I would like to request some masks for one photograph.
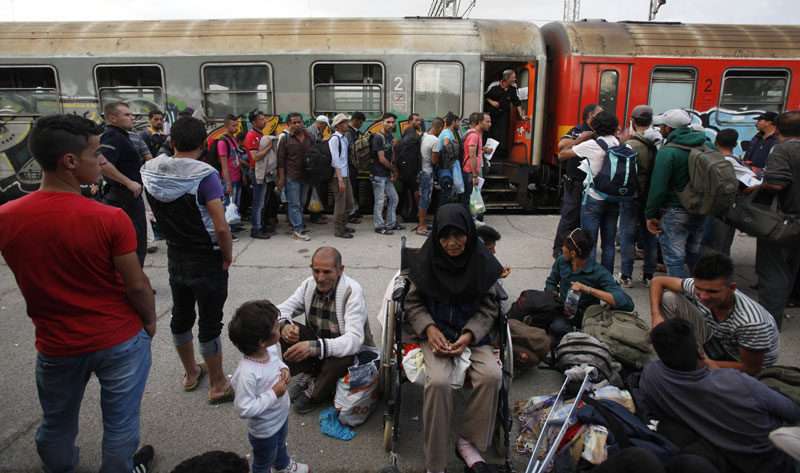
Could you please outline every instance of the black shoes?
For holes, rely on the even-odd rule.
[[[151,445],[145,445],[136,452],[133,456],[133,463],[134,465],[132,473],[152,473],[155,460],[155,456],[154,447]]]

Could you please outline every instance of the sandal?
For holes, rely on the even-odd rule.
[[[430,236],[430,232],[431,231],[427,230],[420,232],[418,230],[413,233],[416,235],[427,237]]]
[[[341,233],[337,233],[336,232],[335,237],[347,239],[353,238],[353,234],[345,231],[345,232]]]
[[[354,216],[352,216],[348,218],[348,223],[359,224],[363,221],[359,218]]]
[[[198,377],[194,383],[188,386],[186,385],[183,386],[185,392],[192,392],[196,390],[199,386],[200,382],[207,373],[207,369],[204,362],[200,362],[197,366],[199,367],[201,371]]]
[[[231,402],[234,400],[235,394],[232,386],[230,386],[221,397],[213,399],[209,397],[208,400],[208,404],[212,405],[216,405],[224,403]]]

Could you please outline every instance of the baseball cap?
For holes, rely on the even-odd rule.
[[[646,105],[637,105],[633,110],[631,116],[634,118],[653,118],[653,110],[650,106]]]
[[[350,120],[350,117],[345,114],[341,113],[335,116],[331,124],[331,128],[334,128],[340,124],[340,123],[345,122]]]
[[[321,115],[316,117],[316,122],[323,122],[327,125],[330,126],[330,123],[328,117],[324,115]]]
[[[759,120],[763,119],[772,122],[774,122],[777,116],[777,113],[773,112],[763,112],[758,116],[753,119],[755,120]]]
[[[673,129],[676,129],[688,126],[691,122],[691,117],[686,111],[679,109],[672,109],[654,117],[652,122],[656,125],[665,125]]]

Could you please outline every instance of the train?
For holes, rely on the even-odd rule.
[[[269,118],[265,134],[282,132],[288,112],[300,112],[309,126],[317,116],[362,111],[367,117],[361,131],[377,130],[384,111],[398,115],[397,137],[403,133],[409,114],[418,113],[425,123],[451,112],[459,116],[464,131],[470,113],[484,110],[484,91],[508,69],[516,71],[518,92],[526,119],[510,115],[507,155],[493,157],[483,190],[487,208],[550,212],[559,207],[562,167],[556,159],[558,138],[579,122],[584,105],[594,102],[615,113],[624,127],[635,105],[649,103],[657,113],[670,108],[686,108],[711,137],[720,128],[732,127],[740,131],[740,152],[756,132],[753,118],[764,111],[800,110],[800,87],[792,87],[792,78],[800,66],[800,26],[719,25],[591,20],[549,23],[540,27],[531,22],[448,18],[359,19],[269,19],[102,22],[0,22],[0,38],[3,49],[0,76],[0,200],[13,199],[37,190],[42,172],[27,150],[26,137],[37,117],[52,113],[78,113],[100,122],[103,104],[123,100],[133,108],[138,129],[146,126],[147,113],[154,108],[164,111],[167,129],[182,110],[204,120],[211,136],[222,133],[222,118],[229,113],[244,117],[252,110],[262,110]],[[372,208],[369,175],[359,174],[356,184],[360,207]]]

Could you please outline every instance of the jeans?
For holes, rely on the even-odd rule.
[[[704,226],[705,216],[691,214],[680,207],[669,207],[661,209],[662,216],[660,222],[662,232],[660,236],[660,240],[664,262],[667,268],[669,277],[686,278],[685,264],[688,264],[691,271],[701,255],[701,243]]]
[[[581,218],[581,228],[589,232],[595,241],[593,248],[589,256],[590,259],[596,260],[596,253],[598,233],[601,241],[601,265],[613,274],[614,269],[615,249],[615,241],[620,207],[618,202],[610,202],[606,200],[597,200],[588,195],[585,202],[582,207]]]
[[[419,188],[420,194],[419,209],[427,211],[430,206],[433,187],[433,171],[429,172],[421,171],[419,174]]]
[[[253,186],[253,200],[251,210],[251,217],[252,231],[255,232],[262,228],[263,210],[269,198],[267,191],[268,183],[265,182],[260,184],[256,183]]]
[[[370,179],[372,183],[374,196],[374,207],[373,211],[374,225],[376,229],[384,228],[391,229],[396,225],[396,211],[399,199],[398,195],[393,182],[387,177],[376,176],[372,175]],[[384,200],[388,195],[388,205],[386,219],[385,223],[382,215],[384,204]]]
[[[289,218],[294,231],[298,233],[304,231],[303,216],[303,207],[305,203],[306,196],[308,196],[310,187],[310,182],[306,181],[298,181],[286,178],[286,193],[288,212]]]
[[[36,383],[43,415],[43,420],[35,436],[37,450],[42,462],[42,468],[45,473],[74,471],[79,461],[79,450],[75,443],[79,425],[79,413],[86,385],[92,374],[96,375],[101,388],[101,406],[104,429],[102,444],[102,462],[99,472],[104,473],[131,472],[133,467],[132,457],[138,447],[140,438],[139,423],[142,396],[151,365],[151,338],[143,328],[139,333],[127,340],[109,348],[79,355],[58,357],[37,353],[36,368]]]
[[[253,454],[252,473],[267,473],[271,471],[271,468],[278,470],[286,468],[289,464],[291,460],[286,451],[286,445],[285,441],[288,431],[288,417],[281,429],[272,436],[268,438],[256,438],[249,434],[248,437],[253,450]]]
[[[453,181],[452,177],[446,175],[444,176],[440,176],[438,180],[440,187],[440,191],[438,203],[438,208],[446,204],[450,201],[453,191]]]
[[[620,238],[621,273],[625,276],[632,277],[636,248],[636,237],[638,228],[644,251],[643,274],[645,278],[652,278],[657,262],[657,237],[647,230],[645,221],[638,201],[620,202],[620,222],[619,226]]]
[[[709,250],[719,252],[729,256],[736,229],[717,218],[711,215],[707,215],[705,220],[702,241],[703,252]]]
[[[241,181],[232,181],[231,183],[232,191],[230,195],[223,193],[223,203],[226,208],[232,202],[236,204],[238,209],[239,205],[240,207],[241,197],[242,185]],[[221,184],[224,192],[226,186],[226,181],[221,178]]]
[[[565,175],[562,179],[563,185],[563,191],[561,211],[561,217],[556,232],[553,245],[553,256],[561,255],[562,251],[562,246],[567,235],[573,230],[581,225],[581,200],[584,187],[581,181],[577,178]]]
[[[462,176],[464,183],[465,192],[461,197],[461,203],[466,206],[468,210],[473,188],[473,177],[471,172],[467,172],[462,170]],[[473,220],[477,220],[477,215],[471,214]],[[479,171],[479,176],[482,176],[482,171],[483,170]]]
[[[201,355],[213,355],[221,349],[220,335],[222,328],[223,308],[228,294],[228,271],[222,269],[221,256],[218,261],[177,261],[173,259],[168,259],[169,282],[172,294],[173,306],[170,326],[174,346],[184,345],[192,340],[192,328],[196,319],[195,303],[199,311],[198,336]]]

